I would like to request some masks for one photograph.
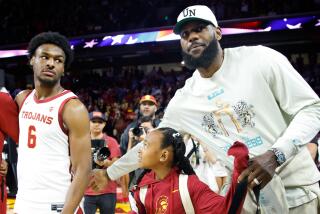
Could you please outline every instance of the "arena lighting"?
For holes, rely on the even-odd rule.
[[[20,56],[27,55],[27,50],[0,50],[0,58],[7,58],[11,57]]]
[[[111,35],[95,35],[94,37],[86,36],[86,38],[82,38],[70,39],[71,46],[74,50],[105,47],[112,46],[117,46],[137,44],[152,42],[157,42],[179,40],[181,36],[173,34],[172,27],[168,27],[168,29],[142,32],[135,32],[123,34]],[[221,21],[222,34],[225,35],[252,33],[273,31],[280,30],[286,30],[303,29],[312,26],[316,28],[320,27],[320,15],[310,15],[307,16],[284,18],[259,19],[250,21],[228,22]],[[0,50],[0,58],[6,58],[27,55],[27,51],[16,49],[14,50]]]

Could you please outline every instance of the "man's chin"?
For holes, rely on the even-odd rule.
[[[58,83],[58,81],[54,79],[50,78],[39,78],[39,82],[43,85],[52,87]]]
[[[191,57],[195,60],[199,59],[201,56],[202,52],[198,52],[196,53],[190,54]]]
[[[151,116],[151,112],[143,112],[143,116],[148,117],[146,116]]]
[[[196,59],[200,57],[205,49],[201,46],[196,48],[195,48],[190,51],[189,52],[188,54],[192,57]]]

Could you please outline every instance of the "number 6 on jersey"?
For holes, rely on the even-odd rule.
[[[28,134],[28,147],[30,148],[34,148],[36,145],[36,136],[35,134],[36,130],[35,126],[31,125],[30,127],[29,125]]]

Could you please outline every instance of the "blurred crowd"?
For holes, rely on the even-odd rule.
[[[114,136],[119,140],[120,136],[128,124],[139,116],[139,101],[142,96],[148,94],[152,95],[156,98],[158,105],[156,117],[161,118],[165,108],[177,89],[182,87],[186,79],[191,76],[191,72],[186,69],[179,71],[171,70],[167,71],[163,71],[161,67],[154,67],[149,71],[145,72],[134,67],[124,68],[109,68],[102,72],[96,72],[94,71],[86,73],[67,73],[62,80],[63,87],[70,89],[75,92],[87,107],[89,112],[94,111],[100,111],[106,114],[107,123],[105,130],[110,136]]]
[[[320,96],[320,70],[319,53],[318,55],[313,53],[309,54],[301,54],[294,56],[296,57],[291,57],[291,63],[295,68],[302,76],[308,83],[319,96]]]
[[[198,4],[203,4],[207,5],[214,10],[218,20],[222,20],[283,14],[302,13],[320,10],[320,0],[284,0],[280,1],[274,0],[178,0],[174,1],[162,0],[137,0],[133,1],[125,0],[121,1],[111,0],[80,0],[76,1],[68,0],[45,1],[35,0],[12,0],[8,1],[0,0],[0,46],[9,44],[24,43],[37,33],[50,30],[59,32],[69,37],[73,37],[90,34],[104,33],[129,30],[133,30],[152,27],[159,27],[172,25],[175,23],[176,15],[184,8],[189,5]]]

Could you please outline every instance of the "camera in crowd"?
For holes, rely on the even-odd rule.
[[[137,125],[137,126],[132,129],[132,132],[134,136],[139,137],[144,133],[144,128],[140,126],[140,124]]]
[[[96,161],[103,161],[107,159],[110,155],[111,153],[108,147],[105,146],[105,140],[103,139],[93,139],[95,140],[91,140],[92,158],[92,167],[93,169],[98,168],[103,168],[97,164],[96,165]]]
[[[146,134],[147,134],[149,129],[152,128],[156,128],[157,126],[158,125],[156,120],[155,120],[150,116],[144,116],[139,119],[137,124],[132,130],[132,134],[137,137],[139,137],[145,133]],[[148,129],[146,125],[143,125],[147,123],[150,123]]]

